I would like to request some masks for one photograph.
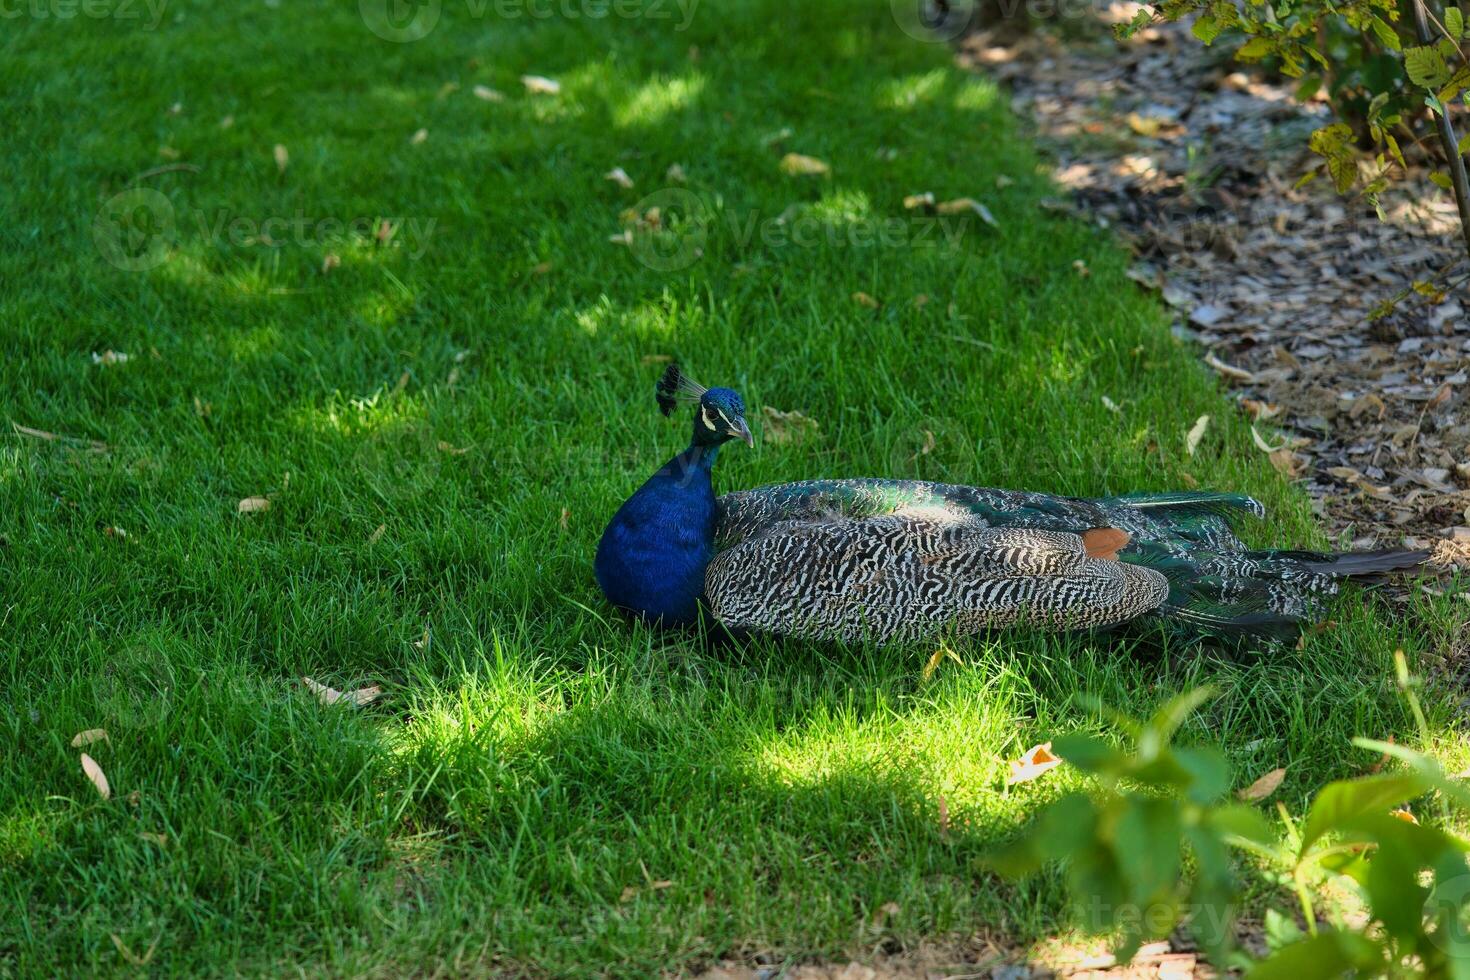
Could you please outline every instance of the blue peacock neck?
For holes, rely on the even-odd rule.
[[[698,619],[706,566],[713,557],[717,520],[717,506],[710,476],[723,439],[711,438],[697,426],[689,447],[669,460],[622,505],[601,536],[594,569],[603,593],[614,604],[651,621],[673,626],[690,623]]]

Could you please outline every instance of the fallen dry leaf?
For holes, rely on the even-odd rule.
[[[986,206],[973,198],[965,197],[936,204],[935,211],[941,215],[951,215],[969,212],[976,213],[984,223],[993,227],[998,227],[998,223],[992,214]]]
[[[637,896],[638,892],[637,888],[633,886],[625,886],[620,895],[619,900],[620,903],[627,903]]]
[[[1278,405],[1248,398],[1242,398],[1240,402],[1241,406],[1254,421],[1264,421],[1275,417],[1280,414],[1282,408]]]
[[[111,790],[107,779],[99,764],[89,755],[84,752],[80,756],[80,762],[83,772],[96,788],[104,800],[109,800],[111,796]]]
[[[1075,259],[1072,264],[1073,271],[1081,278],[1087,278],[1091,276],[1091,271],[1086,262],[1081,259]]]
[[[1213,354],[1209,354],[1204,359],[1205,363],[1221,375],[1232,380],[1247,382],[1252,382],[1256,380],[1255,375],[1251,372],[1226,363]]]
[[[505,101],[505,96],[498,90],[482,84],[478,84],[473,87],[472,92],[475,97],[483,101],[495,103],[499,103]]]
[[[105,729],[98,728],[82,731],[76,734],[69,744],[76,749],[100,741],[110,741],[108,734]]]
[[[1251,430],[1252,438],[1255,445],[1259,450],[1269,454],[1275,453],[1280,449],[1285,448],[1285,444],[1273,447],[1268,444],[1253,424]]]
[[[521,75],[521,80],[528,92],[535,94],[557,95],[561,92],[561,84],[557,81],[541,75]]]
[[[12,422],[12,428],[17,434],[47,441],[82,444],[88,445],[93,452],[102,453],[107,452],[109,448],[105,442],[60,434],[38,429]]]
[[[762,407],[763,423],[763,434],[766,441],[773,444],[781,444],[798,442],[815,433],[819,426],[816,420],[812,419],[797,411],[783,412],[768,405]]]
[[[941,644],[929,658],[921,673],[922,679],[927,681],[934,673],[940,664],[946,657],[963,667],[965,662],[946,644]]]
[[[109,349],[100,353],[94,352],[91,354],[93,363],[100,366],[108,366],[125,363],[130,359],[130,354]]]
[[[635,185],[633,180],[622,167],[618,166],[613,168],[603,175],[604,179],[615,183],[625,189],[632,189]]]
[[[360,707],[371,703],[381,696],[383,692],[380,686],[372,686],[358,689],[348,692],[343,692],[322,684],[309,677],[301,677],[303,685],[314,694],[325,704],[335,704],[340,702]]]
[[[825,162],[817,158],[795,153],[787,153],[780,161],[780,170],[790,176],[813,176],[826,175],[830,173],[830,166]]]
[[[321,271],[324,275],[341,266],[341,261],[340,256],[335,253],[327,253],[323,259]]]
[[[881,302],[866,292],[859,291],[852,294],[852,299],[859,304],[870,309],[877,309],[881,307]]]
[[[370,535],[367,540],[370,545],[375,544],[382,538],[386,530],[386,524],[380,523],[374,531]]]
[[[237,506],[237,512],[243,514],[248,513],[263,512],[269,510],[271,503],[269,499],[263,496],[251,496],[240,500]]]
[[[1051,753],[1051,742],[1036,745],[1026,751],[1020,760],[1008,762],[1011,771],[1006,785],[1012,785],[1034,780],[1062,764],[1062,759]]]
[[[931,192],[922,192],[924,193],[906,196],[903,201],[903,205],[905,209],[910,210],[921,207],[926,208],[932,208],[935,204],[935,195]]]
[[[1210,424],[1211,417],[1207,414],[1199,417],[1186,435],[1186,451],[1189,456],[1195,455],[1197,449]]]
[[[666,170],[665,177],[669,182],[683,183],[687,182],[687,176],[683,167],[677,163],[673,163]]]
[[[897,903],[890,901],[881,905],[875,912],[872,921],[872,927],[875,929],[881,929],[891,918],[901,913],[901,907]]]
[[[1391,816],[1402,821],[1417,825],[1419,822],[1412,812],[1407,807],[1390,811]]]
[[[137,836],[141,839],[152,843],[160,847],[166,847],[168,843],[168,837],[164,834],[149,832],[139,832]]]
[[[273,149],[273,156],[279,172],[283,176],[289,164],[289,153],[285,145],[277,143]]]
[[[161,933],[150,945],[144,954],[140,956],[132,952],[129,948],[117,934],[111,932],[109,936],[115,947],[124,960],[136,967],[147,967],[151,961],[162,937]]]
[[[939,829],[941,836],[947,836],[950,828],[950,818],[949,811],[946,799],[942,794],[938,798],[938,817]]]
[[[1280,473],[1290,479],[1297,477],[1301,472],[1302,464],[1298,455],[1288,448],[1283,447],[1271,452],[1268,458],[1274,468]]]
[[[410,145],[419,145],[427,141],[429,135],[427,128],[420,128],[410,137]]]
[[[1284,779],[1287,770],[1283,767],[1272,770],[1258,778],[1249,786],[1239,791],[1237,795],[1240,800],[1252,802],[1262,800],[1270,796],[1277,790]]]

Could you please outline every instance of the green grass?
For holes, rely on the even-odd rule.
[[[500,20],[451,1],[426,40],[390,45],[367,32],[353,5],[174,3],[161,22],[20,17],[0,37],[0,98],[6,122],[0,260],[0,748],[0,976],[136,972],[117,943],[161,973],[648,973],[765,952],[794,962],[989,932],[1029,942],[1066,928],[1058,879],[1008,886],[978,869],[978,856],[1079,779],[1065,771],[1005,792],[1005,761],[1059,731],[1102,727],[1080,696],[1139,713],[1177,690],[1212,682],[1225,693],[1186,732],[1226,748],[1245,782],[1278,764],[1292,767],[1281,797],[1294,807],[1326,779],[1363,766],[1350,735],[1416,739],[1388,678],[1397,645],[1424,670],[1455,625],[1444,604],[1403,615],[1353,599],[1301,649],[1236,658],[1009,635],[966,646],[925,682],[926,649],[844,651],[790,644],[724,650],[622,623],[601,605],[589,563],[604,520],[688,434],[655,413],[651,355],[678,355],[699,379],[819,420],[817,439],[727,450],[716,474],[721,489],[820,476],[890,475],[1093,494],[1200,484],[1261,494],[1274,512],[1258,541],[1299,544],[1314,535],[1306,502],[1278,478],[1106,237],[1038,207],[1051,189],[997,89],[895,29],[886,3],[702,4],[685,32],[672,20]],[[713,217],[699,259],[673,273],[649,269],[609,238],[675,162]],[[141,177],[177,217],[164,262],[132,273],[107,262],[93,220],[141,174],[170,161],[199,166]],[[955,218],[953,242],[912,220],[884,245],[866,241],[875,220],[906,219],[905,194],[983,199],[999,226]],[[302,674],[342,687],[381,682],[389,697],[364,711],[323,707],[298,685]],[[104,803],[82,776],[72,734],[103,726],[111,741],[90,747],[115,789]],[[742,235],[797,203],[807,204],[807,245]],[[1457,768],[1467,761],[1449,699],[1429,697],[1438,753]],[[829,161],[830,177],[789,178],[777,168],[787,150]],[[9,422],[107,444],[107,451],[11,433]],[[1215,417],[1197,457],[1185,456],[1183,434],[1202,413]],[[407,219],[393,248],[373,239],[379,216]],[[527,94],[523,73],[558,78],[560,95]],[[266,493],[268,512],[238,515],[237,501]],[[638,183],[626,191],[601,176],[618,165]],[[316,235],[321,218],[369,232]],[[126,364],[93,364],[106,349],[131,354]]]

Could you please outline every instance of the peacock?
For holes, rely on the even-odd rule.
[[[1395,549],[1341,553],[1248,549],[1235,533],[1241,518],[1264,518],[1263,505],[1247,495],[1209,492],[1138,493],[1094,499],[900,479],[823,479],[773,485],[715,496],[711,473],[722,446],[735,439],[754,445],[741,396],[729,387],[703,388],[671,363],[655,387],[657,404],[666,417],[682,404],[693,406],[691,441],[622,504],[602,534],[593,567],[601,590],[612,605],[665,628],[686,626],[707,617],[736,635],[759,633],[846,642],[908,642],[1014,626],[1056,631],[1156,626],[1194,637],[1285,640],[1314,619],[1342,580],[1377,581],[1390,572],[1418,568],[1435,557],[1429,550]]]

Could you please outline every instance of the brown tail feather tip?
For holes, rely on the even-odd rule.
[[[1116,559],[1119,551],[1127,545],[1131,539],[1127,532],[1114,528],[1102,527],[1091,529],[1083,533],[1082,538],[1086,554],[1092,558]]]

